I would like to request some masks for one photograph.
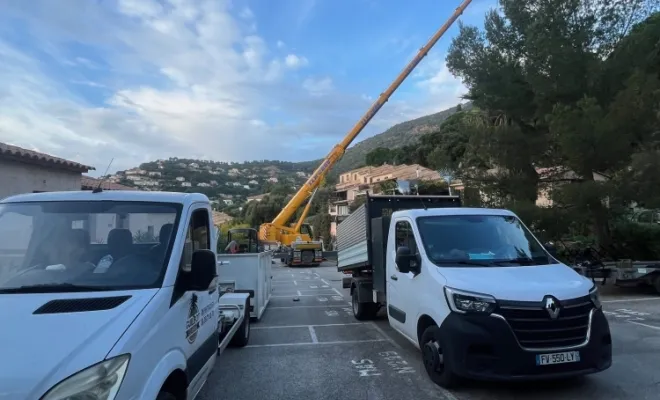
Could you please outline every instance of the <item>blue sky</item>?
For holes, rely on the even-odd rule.
[[[345,134],[425,42],[442,25],[461,1],[455,0],[276,0],[0,0],[0,141],[48,153],[96,166],[99,174],[113,157],[113,169],[126,169],[148,160],[178,156],[230,161],[273,159],[297,161],[323,157]],[[446,70],[444,58],[448,47],[459,28],[456,23],[356,140],[372,136],[399,122],[442,110],[458,103],[466,88]],[[497,4],[495,0],[474,0],[460,20],[469,25],[481,25],[486,11]]]

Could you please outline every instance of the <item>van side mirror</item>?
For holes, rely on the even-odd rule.
[[[557,258],[557,250],[553,243],[548,242],[544,244],[544,247],[546,250],[552,257]]]
[[[396,253],[395,261],[400,272],[405,273],[412,272],[418,274],[420,271],[421,266],[419,261],[420,261],[418,256],[412,254],[410,248],[406,246],[398,246]]]
[[[217,276],[217,272],[216,268],[217,264],[215,253],[210,250],[203,249],[205,250],[197,250],[193,252],[191,266],[191,270],[189,274],[188,287],[187,289],[193,291],[203,291],[212,290],[211,285],[214,280]]]

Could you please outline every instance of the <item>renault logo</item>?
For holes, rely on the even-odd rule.
[[[552,297],[546,297],[544,301],[544,307],[545,309],[548,313],[551,319],[557,319],[559,315],[560,309],[558,302]]]

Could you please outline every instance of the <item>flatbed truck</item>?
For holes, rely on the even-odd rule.
[[[588,279],[555,259],[514,213],[508,210],[460,207],[460,198],[453,196],[367,196],[366,202],[337,226],[338,270],[348,275],[343,281],[343,288],[350,288],[354,318],[358,320],[374,319],[380,309],[385,309],[391,327],[421,350],[426,371],[432,381],[446,388],[456,386],[465,378],[484,380],[528,380],[556,378],[594,373],[608,369],[611,364],[612,341],[608,323],[603,313],[596,286]]]

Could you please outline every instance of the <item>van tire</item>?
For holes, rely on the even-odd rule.
[[[354,287],[352,295],[352,308],[354,316],[357,320],[362,321],[371,320],[375,319],[377,313],[379,308],[377,303],[369,302],[359,302],[358,293],[358,289]]]
[[[656,274],[653,285],[655,289],[655,290],[660,296],[660,273],[659,273],[657,274]]]
[[[240,328],[236,331],[229,344],[233,347],[243,347],[247,345],[249,341],[250,331],[250,313],[249,309],[250,303],[248,298],[245,305],[245,313],[243,321]]]
[[[437,326],[434,325],[429,327],[423,332],[420,343],[420,347],[422,352],[424,367],[430,379],[436,384],[444,388],[448,389],[456,387],[460,384],[460,378],[452,371],[452,367],[450,361],[451,357],[442,357],[443,351],[443,342],[441,332]]]
[[[166,391],[160,391],[156,399],[157,400],[178,400],[176,396]]]

